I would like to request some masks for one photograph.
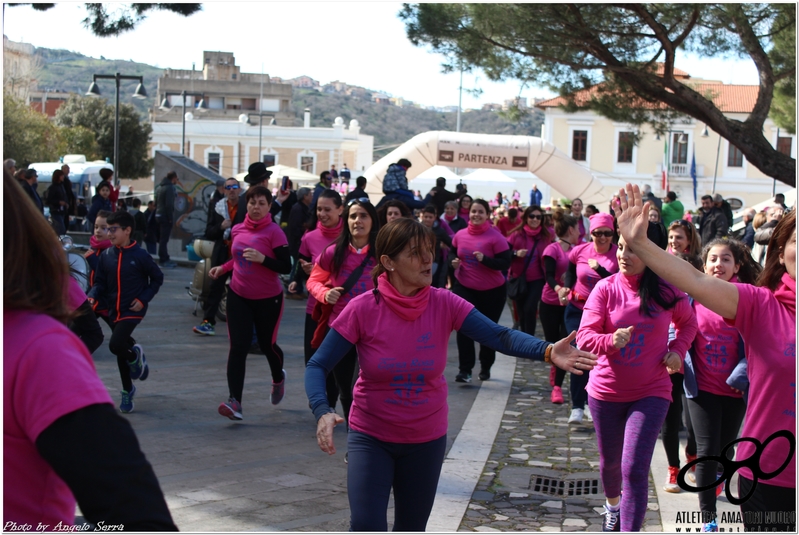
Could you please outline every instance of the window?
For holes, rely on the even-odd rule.
[[[264,154],[263,156],[262,154],[263,162],[267,168],[270,167],[274,166],[276,163],[276,155],[272,154]]]
[[[738,148],[731,144],[728,144],[728,156],[727,167],[743,167],[743,156],[742,152]]]
[[[256,99],[254,98],[242,98],[241,101],[241,105],[243,110],[256,110]]]
[[[208,154],[208,163],[207,167],[218,174],[220,173],[220,161],[221,157],[220,153],[214,152]]]
[[[581,130],[575,130],[573,133],[573,137],[572,158],[577,161],[587,161],[587,131]]]
[[[313,173],[314,158],[310,156],[302,156],[300,159],[300,166],[301,170]]]
[[[682,132],[672,132],[671,162],[673,164],[688,164],[688,144],[687,135]]]
[[[779,137],[777,141],[777,151],[785,155],[791,156],[792,148],[792,137]]]
[[[620,163],[632,163],[633,159],[633,153],[634,139],[633,132],[619,132],[617,162]]]

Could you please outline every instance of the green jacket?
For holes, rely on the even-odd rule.
[[[661,212],[662,221],[667,228],[675,220],[681,219],[685,212],[683,205],[679,200],[677,200],[663,204]]]

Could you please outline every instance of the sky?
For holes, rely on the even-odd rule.
[[[165,12],[153,12],[134,30],[117,37],[99,38],[83,27],[81,21],[86,16],[83,3],[60,3],[47,12],[34,11],[30,6],[4,7],[3,32],[11,40],[46,48],[65,49],[98,58],[131,60],[163,68],[190,69],[193,63],[201,69],[203,50],[232,52],[242,72],[265,73],[287,79],[306,74],[323,84],[336,80],[383,92],[428,106],[458,106],[459,74],[441,74],[442,57],[426,48],[413,46],[406,37],[404,23],[398,16],[402,4],[398,2],[301,2],[213,2],[203,3],[203,11],[187,17]],[[499,103],[517,96],[533,99],[556,96],[550,89],[533,86],[522,88],[519,82],[492,83],[481,71],[463,75],[463,89],[482,89],[479,98],[463,92],[463,108],[478,108],[485,102]],[[757,72],[752,61],[679,57],[676,66],[694,76],[735,84],[757,85]]]

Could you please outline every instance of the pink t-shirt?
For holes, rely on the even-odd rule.
[[[526,280],[531,281],[543,279],[545,275],[543,270],[542,255],[548,244],[540,234],[537,240],[530,237],[523,230],[512,233],[508,240],[513,250],[528,249],[528,255],[533,255],[526,272]],[[527,257],[513,257],[509,271],[509,278],[519,277],[528,259]]]
[[[618,264],[616,256],[617,245],[611,244],[609,250],[602,254],[596,252],[593,241],[575,246],[568,254],[569,261],[576,266],[577,279],[570,297],[570,302],[579,309],[583,309],[586,301],[592,290],[602,278],[596,271],[589,267],[588,260],[593,258],[603,267],[612,274],[618,272]]]
[[[594,353],[598,356],[597,364],[591,372],[586,390],[593,398],[604,401],[623,402],[635,401],[650,396],[659,397],[672,401],[672,384],[663,359],[668,351],[675,351],[682,360],[695,336],[697,328],[696,319],[687,297],[674,287],[662,282],[666,287],[664,296],[683,296],[671,310],[663,310],[656,306],[652,317],[642,316],[639,311],[640,299],[637,293],[641,275],[630,277],[617,273],[598,283],[586,302],[576,341],[580,349]],[[630,342],[621,350],[613,346],[613,333],[620,328],[626,328],[635,325]],[[669,327],[672,322],[675,326],[676,338],[669,342]]]
[[[555,259],[555,278],[558,284],[563,285],[563,277],[568,267],[569,261],[568,256],[568,252],[563,250],[559,241],[546,246],[542,255],[542,264],[545,257],[549,257]],[[560,302],[558,294],[547,284],[545,284],[541,299],[545,303],[549,305],[562,306]]]
[[[75,500],[70,490],[38,452],[35,442],[41,433],[62,416],[94,404],[113,403],[107,390],[97,375],[93,362],[84,344],[64,325],[48,316],[28,311],[4,310],[3,400],[4,458],[3,466],[4,494],[3,522],[31,523],[35,529],[39,522],[53,526],[61,522],[72,526],[75,516]]]
[[[453,240],[453,246],[457,251],[457,256],[461,261],[460,266],[455,271],[455,276],[459,283],[468,288],[475,290],[486,290],[496,288],[504,284],[505,279],[501,271],[489,268],[478,261],[473,253],[477,250],[490,257],[494,257],[499,253],[509,250],[510,247],[505,237],[495,228],[491,227],[482,234],[474,235],[470,234],[467,228],[457,232]]]
[[[740,295],[734,324],[744,340],[750,384],[748,402],[742,437],[752,437],[763,443],[776,431],[787,430],[796,435],[796,316],[778,301],[768,288],[756,287],[746,284],[736,284]],[[786,459],[788,450],[787,440],[780,438],[771,442],[759,458],[759,464],[762,471],[766,473],[776,470]],[[796,459],[794,454],[789,464],[783,472],[771,479],[759,479],[765,484],[792,488],[796,487]],[[748,442],[740,442],[737,447],[736,459],[741,460],[756,455],[755,446]],[[738,472],[752,480],[751,470],[742,467]]]
[[[332,244],[335,239],[325,237],[319,229],[315,229],[312,231],[306,232],[301,239],[301,243],[299,253],[304,256],[311,258],[311,263],[316,264],[320,255],[326,248]],[[311,314],[317,301],[309,292],[306,309],[306,314]],[[299,266],[297,269],[301,269]]]
[[[739,360],[738,346],[739,342],[739,334],[736,328],[728,324],[718,315],[706,308],[698,302],[694,302],[694,308],[697,320],[698,330],[692,346],[697,357],[692,359],[698,389],[712,394],[739,398],[743,396],[731,388],[726,382]]]
[[[275,258],[274,249],[288,244],[286,235],[278,225],[272,222],[255,231],[248,229],[244,223],[235,225],[231,233],[232,241],[232,259],[222,266],[225,271],[233,270],[230,286],[235,293],[248,299],[263,299],[273,297],[283,292],[283,287],[278,274],[265,266],[248,261],[243,256],[244,249],[252,248],[270,258]]]
[[[335,244],[327,248],[319,258],[319,266],[324,270],[331,273],[331,280],[333,287],[339,287],[343,285],[356,268],[362,264],[366,257],[369,247],[362,249],[359,255],[352,246],[349,246],[342,266],[338,273],[333,273],[332,264],[335,248]],[[376,263],[373,255],[366,264],[360,277],[348,292],[340,297],[334,306],[330,316],[330,324],[338,316],[350,301],[359,295],[366,293],[374,289],[374,283],[370,274]]]
[[[343,337],[357,346],[360,371],[353,389],[353,401],[349,421],[351,428],[387,442],[404,443],[422,443],[439,438],[447,433],[447,382],[443,374],[447,363],[447,349],[451,332],[460,328],[473,305],[445,289],[431,288],[429,302],[424,312],[414,321],[403,320],[383,302],[377,302],[371,292],[356,298],[331,325]]]

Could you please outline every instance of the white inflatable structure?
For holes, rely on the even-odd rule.
[[[410,181],[431,167],[438,165],[460,168],[481,168],[531,172],[569,199],[580,198],[584,204],[595,204],[600,207],[606,206],[611,196],[619,188],[605,185],[587,169],[577,163],[550,143],[538,137],[478,134],[441,131],[430,131],[416,136],[373,164],[364,174],[367,179],[366,192],[374,203],[383,197],[382,182],[389,165],[404,157],[413,163],[406,176]],[[469,179],[463,178],[467,185]]]

